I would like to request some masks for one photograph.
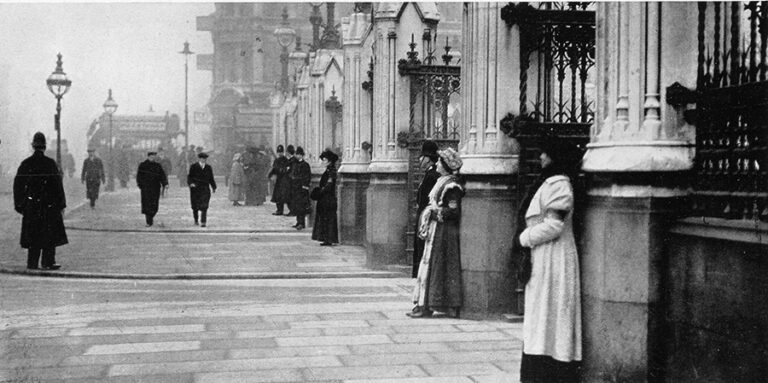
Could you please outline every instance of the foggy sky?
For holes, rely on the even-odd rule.
[[[0,152],[5,171],[14,171],[23,157],[29,154],[31,138],[35,131],[42,131],[49,138],[56,138],[53,123],[56,101],[44,82],[56,67],[56,53],[63,54],[63,68],[73,85],[62,101],[62,138],[67,140],[79,168],[87,147],[86,132],[91,122],[103,113],[103,105],[110,87],[119,106],[116,115],[139,114],[146,112],[151,104],[157,113],[177,113],[183,121],[184,95],[184,56],[178,53],[187,39],[194,53],[212,53],[213,49],[210,32],[197,32],[195,17],[208,15],[214,11],[214,3],[82,3],[0,3]],[[205,107],[210,92],[211,72],[197,70],[194,54],[190,57],[189,88],[190,119],[194,110]],[[194,138],[200,132],[190,132],[190,143],[195,145]]]

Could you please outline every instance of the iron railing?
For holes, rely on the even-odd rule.
[[[698,54],[696,103],[697,113],[695,176],[691,201],[691,215],[732,219],[768,221],[768,110],[768,82],[766,78],[766,50],[768,42],[768,1],[732,2],[698,3]],[[725,18],[727,9],[730,17]]]

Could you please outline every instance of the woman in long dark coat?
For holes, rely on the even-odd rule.
[[[330,150],[326,150],[319,156],[326,168],[326,169],[321,177],[318,189],[314,192],[312,198],[317,200],[315,220],[312,236],[313,240],[321,241],[321,246],[329,246],[338,242],[337,211],[336,181],[337,177],[336,163],[339,157]]]
[[[437,164],[437,170],[441,175],[429,195],[430,202],[419,218],[420,222],[419,235],[425,239],[424,254],[420,264],[415,288],[413,293],[414,309],[406,315],[415,318],[430,316],[433,310],[444,312],[453,317],[458,317],[462,303],[462,288],[459,231],[461,211],[461,201],[464,194],[464,190],[455,174],[462,165],[462,160],[455,150],[449,148],[438,152],[440,158]]]
[[[15,210],[23,215],[20,242],[21,247],[28,249],[27,269],[38,269],[38,261],[42,252],[41,265],[43,269],[57,269],[61,266],[55,263],[55,248],[68,243],[64,225],[62,213],[66,206],[66,200],[60,173],[55,161],[44,155],[46,144],[45,136],[39,132],[34,135],[32,144],[35,153],[20,163],[13,185]]]

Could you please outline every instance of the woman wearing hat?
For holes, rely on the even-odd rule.
[[[441,175],[429,195],[429,204],[419,217],[419,236],[425,240],[423,257],[421,261],[413,294],[414,309],[406,315],[415,318],[430,316],[433,311],[441,311],[452,317],[458,317],[462,303],[462,287],[459,236],[459,225],[461,213],[461,200],[465,192],[456,175],[463,164],[458,153],[452,148],[438,151],[437,171]]]
[[[242,163],[241,162],[241,153],[235,153],[232,160],[232,164],[228,180],[228,194],[229,200],[233,202],[233,206],[241,206],[239,201],[244,199],[244,180],[245,176]]]
[[[416,197],[417,199],[417,212],[416,217],[419,217],[429,203],[429,194],[440,176],[436,169],[436,165],[439,157],[437,153],[438,147],[434,141],[426,140],[422,145],[422,149],[420,159],[420,164],[425,172],[424,177],[419,186]],[[416,278],[418,274],[419,265],[423,256],[424,246],[424,240],[419,237],[419,222],[416,222],[414,237],[414,245],[412,269],[412,278]]]
[[[338,238],[337,217],[336,213],[337,209],[336,184],[337,176],[336,163],[339,157],[333,151],[327,149],[319,156],[326,168],[321,178],[318,188],[314,190],[311,197],[317,201],[315,221],[312,236],[313,240],[321,241],[321,246],[329,246],[338,242]]]
[[[516,245],[531,249],[532,269],[525,290],[525,308],[523,328],[523,352],[521,368],[521,382],[580,382],[581,340],[581,314],[579,268],[572,223],[574,197],[569,175],[578,163],[578,153],[572,145],[552,139],[544,142],[540,158],[542,170],[539,178],[529,190],[536,192],[523,199],[520,214],[524,214],[526,227],[515,239]]]

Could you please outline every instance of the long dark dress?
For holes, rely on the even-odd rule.
[[[21,229],[20,244],[22,248],[54,248],[68,243],[62,215],[62,210],[66,208],[66,199],[61,178],[56,162],[52,159],[45,156],[41,150],[36,150],[33,155],[21,162],[14,180],[13,190],[14,194],[14,206],[16,211],[23,215]]]
[[[306,161],[298,161],[298,159],[292,168],[291,187],[292,192],[291,205],[291,209],[295,214],[300,215],[308,214],[311,208],[309,197],[309,188],[311,180],[311,169],[309,165]]]
[[[319,185],[320,191],[316,206],[316,213],[312,236],[313,240],[321,241],[327,243],[338,243],[337,206],[336,188],[337,172],[335,168],[335,164],[331,163],[327,168],[321,177]]]
[[[146,160],[139,164],[137,172],[137,184],[141,191],[141,213],[152,216],[156,214],[159,208],[159,201],[161,188],[168,185],[167,177],[159,163],[150,160]]]
[[[288,177],[289,165],[289,160],[285,157],[278,157],[273,161],[272,168],[267,177],[276,176],[275,184],[271,199],[271,202],[278,203],[287,203],[290,199],[290,181]]]
[[[192,210],[201,210],[203,211],[208,209],[211,196],[211,188],[214,192],[217,187],[214,178],[211,165],[206,164],[204,169],[201,167],[200,163],[196,162],[190,166],[187,178],[187,182],[190,188],[190,200]]]
[[[83,163],[81,173],[81,181],[85,182],[86,186],[86,197],[90,200],[96,200],[99,196],[99,188],[101,183],[104,183],[105,179],[105,175],[102,161],[99,158],[95,157],[92,159],[86,158]]]
[[[419,217],[429,203],[429,194],[440,175],[436,169],[436,165],[433,164],[427,168],[426,172],[417,192],[417,203],[418,207],[417,212],[417,217]],[[417,219],[414,237],[414,246],[412,270],[412,277],[416,279],[418,272],[419,264],[422,258],[424,249],[424,240],[418,237],[419,223]]]
[[[449,308],[457,309],[463,305],[459,233],[459,227],[461,212],[461,200],[464,194],[463,189],[458,183],[454,175],[441,176],[430,194],[430,204],[420,218],[428,229],[425,242],[424,255],[421,262],[413,297],[414,303],[420,306],[439,311],[444,311]]]

